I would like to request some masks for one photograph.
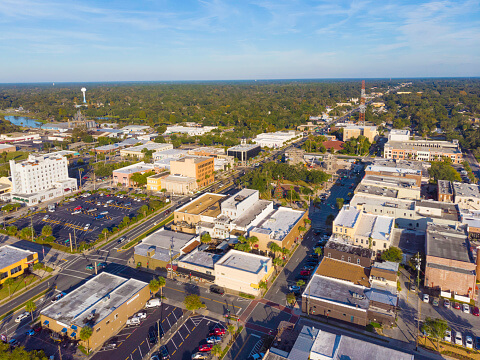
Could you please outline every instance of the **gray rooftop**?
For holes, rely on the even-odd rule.
[[[356,194],[350,201],[350,206],[364,205],[379,206],[391,208],[401,209],[408,210],[415,210],[415,201],[411,200],[398,199],[392,198],[384,198],[376,196],[372,196],[360,194]]]
[[[263,256],[247,253],[235,250],[230,250],[227,254],[223,256],[221,260],[216,263],[219,265],[256,274],[260,272],[265,265],[269,262],[269,258]]]
[[[323,300],[331,301],[341,306],[361,308],[359,309],[367,310],[369,305],[369,301],[364,292],[368,289],[363,286],[340,280],[319,275],[314,275],[307,286],[302,296],[305,297],[311,296]],[[361,296],[354,297],[353,293]]]
[[[182,257],[179,261],[179,266],[182,263],[186,263],[212,269],[214,268],[214,264],[222,257],[222,255],[214,254],[196,249],[192,252]]]
[[[189,177],[177,174],[171,174],[167,176],[161,181],[169,182],[167,181],[176,182],[190,183],[196,181],[196,179],[192,177]]]
[[[376,261],[373,266],[373,268],[376,268],[390,271],[397,272],[399,268],[399,264],[395,262],[388,261],[380,262]]]
[[[0,247],[0,269],[3,269],[12,265],[26,258],[31,255],[35,254],[35,252],[18,248],[10,245],[5,245]]]
[[[443,141],[434,141],[417,140],[413,141],[389,141],[384,145],[385,149],[389,148],[405,150],[430,151],[430,152],[456,154],[461,154],[461,150],[451,142]]]
[[[418,188],[416,184],[417,184],[415,179],[406,178],[402,177],[387,176],[377,175],[366,175],[362,180],[361,184],[373,184],[377,186],[382,186],[398,188]]]
[[[148,283],[133,279],[126,279],[106,272],[102,272],[56,302],[42,310],[41,314],[64,324],[67,328],[73,325],[83,327],[87,323],[94,325],[98,323],[126,302],[141,290],[148,285]]]
[[[333,249],[339,251],[355,255],[367,258],[371,259],[372,255],[372,250],[367,248],[363,248],[358,246],[355,246],[345,242],[335,241],[335,240],[332,235],[332,237],[327,243],[325,246],[324,254],[328,249]]]
[[[379,186],[372,185],[368,185],[360,183],[356,188],[354,192],[357,193],[363,193],[371,195],[381,196],[384,197],[397,198],[398,192],[399,191],[395,189],[391,189]]]
[[[152,164],[146,164],[142,162],[137,164],[127,166],[123,168],[117,169],[113,171],[114,173],[131,174],[144,171],[154,171],[154,168]]]
[[[359,235],[365,237],[372,237],[372,239],[379,240],[389,241],[391,232],[393,228],[394,221],[393,217],[384,216],[362,213],[359,220],[359,224],[356,230],[355,235]]]
[[[135,246],[135,254],[147,257],[147,251],[154,249],[155,252],[152,258],[164,261],[170,261],[170,249],[172,249],[172,257],[176,257],[187,244],[188,243],[196,238],[196,236],[188,234],[166,230],[163,228],[145,238],[140,244]]]
[[[291,350],[288,357],[289,360],[308,360],[310,357],[310,350],[312,347],[316,338],[316,337],[320,330],[313,327],[307,326],[303,326],[300,333],[297,338],[294,345]]]
[[[444,194],[453,195],[453,188],[451,182],[447,180],[438,180],[438,191],[440,194]]]
[[[455,196],[468,197],[476,198],[476,199],[480,198],[480,193],[478,185],[473,184],[469,184],[457,182],[453,182],[453,185]]]
[[[333,225],[336,226],[342,226],[344,227],[353,228],[357,220],[360,215],[360,211],[355,208],[352,206],[344,205],[335,219]]]
[[[411,254],[415,254],[418,252],[425,253],[425,232],[417,232],[412,230],[400,229],[395,229],[391,232],[393,237],[392,240],[391,245],[400,248],[404,253]]]
[[[281,241],[288,235],[294,226],[298,223],[305,213],[304,211],[290,209],[285,207],[281,207],[271,213],[263,220],[262,220],[258,226],[251,230],[252,232],[269,233],[272,239]]]
[[[257,216],[263,212],[272,202],[267,200],[258,200],[256,203],[240,216],[233,221],[233,224],[239,227],[243,228],[247,227],[255,220]]]
[[[257,198],[258,196],[259,190],[248,189],[246,188],[239,191],[235,194],[229,197],[224,201],[222,203],[222,209],[236,209],[239,203],[240,203],[245,200],[251,196],[255,196],[257,193]]]
[[[240,144],[227,149],[227,151],[248,151],[248,150],[260,147],[260,145],[256,144]]]
[[[465,262],[473,262],[472,256],[469,250],[470,245],[468,239],[465,227],[461,226],[456,229],[446,225],[428,224],[426,234],[426,255],[431,256]]]
[[[131,152],[142,152],[143,149],[148,149],[146,150],[153,151],[159,149],[164,148],[170,144],[158,143],[150,143],[148,144],[144,144],[128,148],[128,151]]]

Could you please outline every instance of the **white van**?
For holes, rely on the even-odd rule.
[[[134,318],[131,318],[126,321],[126,325],[129,326],[135,326],[140,324],[140,318],[136,317],[132,317]]]
[[[457,331],[455,335],[455,344],[458,345],[463,346],[463,338],[462,333]]]
[[[152,298],[154,299],[151,299],[147,302],[145,307],[148,308],[158,307],[161,306],[161,300],[157,298]]]

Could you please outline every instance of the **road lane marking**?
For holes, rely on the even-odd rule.
[[[251,335],[249,334],[245,340],[243,344],[239,350],[237,354],[233,360],[236,360],[241,352],[242,350],[245,346],[247,344],[248,340],[249,339]]]

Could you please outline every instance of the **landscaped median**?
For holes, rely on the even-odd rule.
[[[439,349],[437,347],[437,341],[430,338],[429,337],[419,336],[418,342],[420,346],[425,348],[431,351],[439,353],[447,356],[451,358],[465,360],[480,360],[480,354],[478,351],[461,346],[455,345],[451,343],[447,343],[442,341],[438,343]]]
[[[149,229],[145,232],[134,239],[133,239],[128,243],[121,248],[116,251],[121,251],[129,249],[131,247],[136,244],[147,236],[151,234],[173,220],[173,214],[168,217],[168,218],[164,220],[160,223],[153,227]]]

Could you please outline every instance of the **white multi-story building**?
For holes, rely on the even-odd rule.
[[[263,133],[256,136],[253,140],[256,144],[260,145],[261,147],[276,148],[282,147],[286,143],[299,136],[301,137],[304,135],[300,132],[298,133],[293,130],[288,131],[280,131],[273,133]]]
[[[17,163],[13,160],[10,160],[10,168],[12,179],[12,191],[11,199],[15,202],[25,203],[29,206],[37,204],[66,194],[77,190],[77,180],[73,178],[68,178],[68,162],[66,157],[59,153],[52,153],[41,155],[29,155],[27,160]]]

